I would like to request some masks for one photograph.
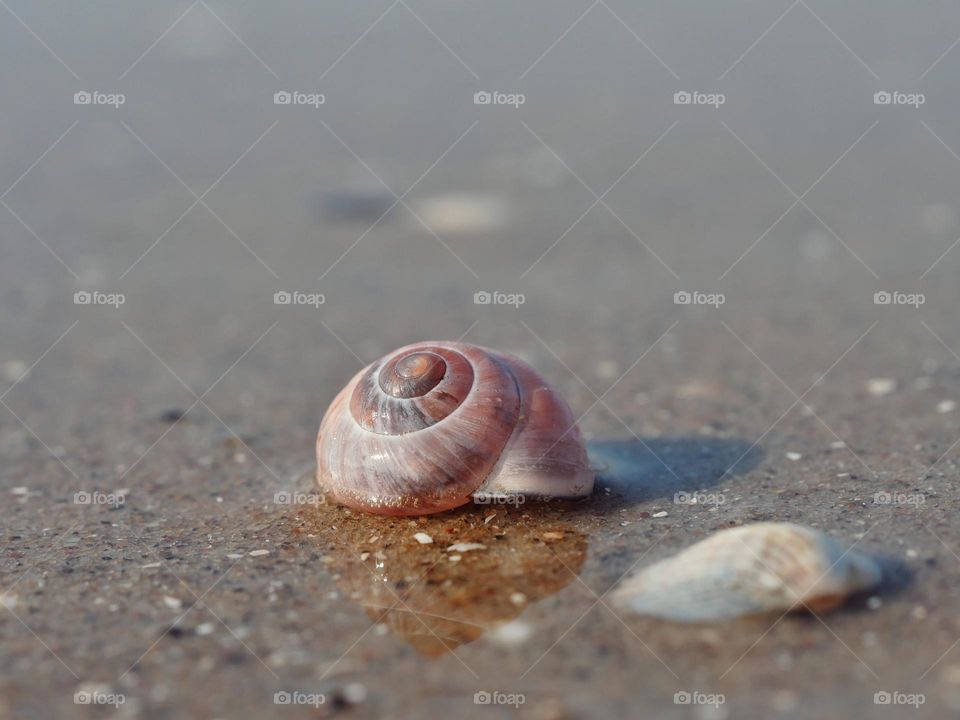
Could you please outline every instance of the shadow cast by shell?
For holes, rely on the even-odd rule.
[[[758,446],[741,439],[731,439],[691,437],[671,438],[634,438],[622,440],[595,440],[587,444],[591,464],[597,471],[598,488],[611,490],[625,500],[637,502],[672,496],[678,492],[703,490],[715,486],[725,479],[733,479],[754,469],[762,459],[764,453]]]

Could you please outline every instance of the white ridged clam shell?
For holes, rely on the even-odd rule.
[[[625,580],[610,596],[615,605],[639,614],[683,622],[703,622],[763,613],[807,608],[816,612],[837,607],[851,594],[864,591],[880,583],[883,577],[882,567],[876,559],[853,550],[820,531],[789,523],[770,522],[723,530],[673,556],[645,568]]]

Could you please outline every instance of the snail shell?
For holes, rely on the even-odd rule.
[[[789,523],[760,523],[721,531],[671,557],[647,567],[624,581],[611,597],[616,604],[635,613],[683,622],[700,622],[729,619],[739,616],[806,608],[816,612],[833,609],[841,604],[849,595],[869,589],[883,580],[883,569],[875,558],[848,549],[826,534],[813,529]]]
[[[522,496],[577,498],[591,494],[594,482],[583,443],[570,407],[542,377],[521,360],[494,350],[459,342],[426,342],[405,346],[362,369],[334,399],[321,423],[316,445],[318,485],[339,502],[358,509],[386,515],[415,515],[439,512],[465,504],[476,498],[478,502]]]

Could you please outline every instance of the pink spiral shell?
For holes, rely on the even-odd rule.
[[[471,502],[507,501],[526,496],[577,498],[591,494],[594,480],[571,408],[539,374],[518,358],[486,348],[458,342],[424,342],[403,347],[360,371],[334,399],[321,422],[317,443],[317,480],[321,488],[339,502],[361,510],[388,515],[415,515],[439,512]]]

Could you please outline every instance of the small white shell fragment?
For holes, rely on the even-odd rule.
[[[658,511],[660,512],[653,513],[651,517],[656,518],[660,518],[669,516],[667,511]]]
[[[481,550],[486,549],[486,546],[481,543],[465,543],[456,543],[446,548],[447,552],[455,551],[458,552],[468,552],[474,550]]]
[[[182,601],[176,597],[168,596],[163,596],[163,603],[169,608],[173,610],[180,610],[182,607]]]
[[[532,627],[526,622],[519,620],[515,620],[497,626],[487,634],[489,639],[500,645],[507,646],[517,646],[526,642],[532,634]]]
[[[433,538],[429,535],[420,531],[413,536],[416,541],[421,544],[433,544]]]
[[[11,383],[15,383],[25,379],[30,369],[24,362],[16,360],[12,360],[4,363],[0,368],[0,374],[2,374],[4,381]]]
[[[795,452],[790,451],[785,454],[786,458],[792,461],[798,461],[802,458],[802,454]]]
[[[673,556],[640,570],[622,582],[610,597],[616,605],[639,614],[682,622],[701,622],[729,619],[740,616],[805,608],[817,612],[836,608],[851,594],[867,590],[879,584],[884,576],[877,559],[848,548],[820,531],[789,523],[759,523],[720,531]]]
[[[897,380],[890,378],[872,378],[867,381],[867,389],[870,395],[877,397],[882,397],[888,395],[896,390],[897,386]]]
[[[367,690],[365,686],[358,682],[352,682],[344,686],[341,691],[340,695],[345,702],[349,704],[358,704],[363,702],[367,696]]]
[[[605,379],[616,379],[620,373],[620,366],[615,360],[600,360],[596,366],[596,371],[598,376]]]
[[[417,205],[418,218],[433,231],[441,235],[448,234],[465,234],[489,231],[502,226],[509,217],[508,207],[505,201],[499,197],[479,194],[464,193],[439,195],[427,198]]]
[[[261,557],[270,554],[270,550],[266,549],[259,549],[248,552],[251,557]]]
[[[200,636],[204,636],[213,633],[215,627],[213,623],[209,622],[205,622],[200,624],[196,628],[196,634]]]
[[[952,400],[944,400],[940,401],[936,407],[936,411],[941,414],[946,414],[955,411],[957,407],[956,401]]]
[[[18,601],[18,596],[14,594],[10,593],[2,593],[0,596],[0,605],[12,611],[16,608]]]

